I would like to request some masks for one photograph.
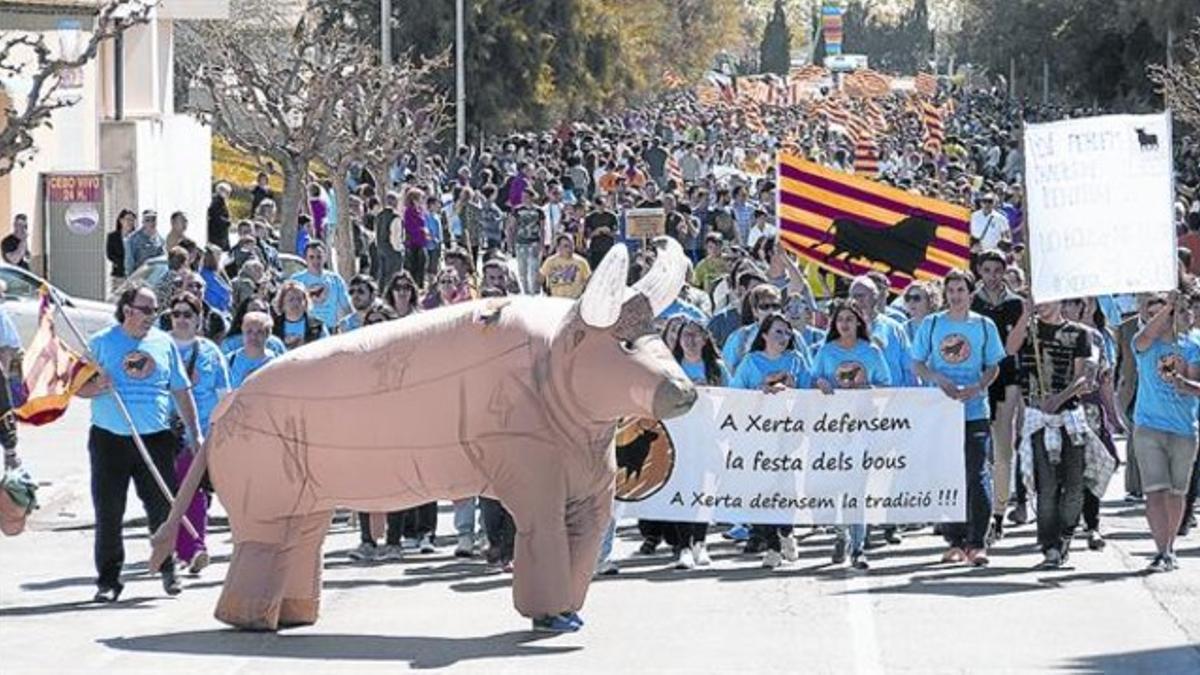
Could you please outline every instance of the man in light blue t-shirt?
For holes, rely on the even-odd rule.
[[[1133,348],[1137,371],[1137,397],[1135,402],[1133,442],[1137,449],[1135,456],[1146,500],[1146,515],[1158,553],[1147,568],[1151,572],[1172,571],[1178,567],[1174,544],[1184,513],[1185,502],[1197,449],[1197,397],[1200,393],[1200,347],[1190,334],[1192,320],[1190,304],[1173,292],[1169,297],[1155,296],[1145,304],[1152,317],[1134,337]]]
[[[135,285],[123,292],[117,302],[116,317],[120,324],[99,331],[89,339],[90,354],[101,372],[77,392],[80,397],[92,399],[91,426],[88,442],[91,470],[91,485],[95,514],[95,564],[98,572],[96,602],[115,602],[123,589],[120,574],[124,559],[122,528],[126,496],[131,478],[144,505],[151,534],[165,521],[171,506],[160,490],[150,468],[143,462],[132,435],[137,430],[156,468],[172,492],[176,489],[174,463],[180,440],[171,429],[172,402],[184,423],[189,442],[200,448],[203,440],[184,362],[172,336],[154,327],[159,308],[155,293],[146,285]],[[173,557],[160,567],[164,589],[170,596],[180,593]],[[116,400],[119,394],[134,424],[132,430]]]
[[[304,251],[308,269],[292,275],[291,279],[298,281],[306,288],[311,302],[311,314],[322,322],[330,333],[335,332],[341,319],[353,311],[346,285],[340,274],[325,269],[326,251],[324,244],[319,240],[311,240]]]
[[[968,562],[975,566],[987,566],[986,543],[988,530],[991,523],[993,483],[990,467],[991,437],[988,388],[999,372],[999,365],[1006,355],[998,330],[991,319],[970,311],[976,282],[970,272],[953,270],[946,276],[944,286],[948,310],[929,315],[921,323],[911,346],[914,372],[923,380],[936,384],[947,396],[964,404],[965,422],[964,449],[966,476],[967,518],[965,523],[943,524],[942,531],[950,547],[942,558],[946,562]]]

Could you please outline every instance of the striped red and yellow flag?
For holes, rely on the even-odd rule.
[[[872,178],[877,177],[879,172],[879,152],[877,144],[872,140],[861,140],[856,143],[855,149],[854,166],[855,174]]]
[[[915,88],[919,94],[927,98],[932,98],[936,96],[938,85],[937,79],[933,74],[921,72],[917,74],[914,79],[914,84]]]
[[[663,73],[662,80],[663,86],[668,89],[677,89],[686,85],[686,83],[682,78],[675,74],[673,70],[668,69]]]
[[[778,156],[779,200],[778,214],[780,238],[787,248],[818,265],[843,276],[857,276],[873,269],[887,273],[893,291],[899,292],[915,279],[941,279],[952,269],[966,269],[969,258],[969,211],[959,206],[896,189],[867,179],[846,174],[805,160],[798,156],[782,152]]]
[[[945,136],[944,126],[942,119],[942,111],[939,107],[923,100],[921,104],[923,121],[925,129],[925,148],[933,152],[940,152]]]
[[[54,323],[54,306],[47,287],[41,288],[41,303],[39,311],[39,327],[26,352],[22,363],[24,392],[26,396],[24,403],[14,411],[18,421],[37,426],[48,424],[64,414],[72,397],[98,372],[95,366],[88,362],[58,337]]]

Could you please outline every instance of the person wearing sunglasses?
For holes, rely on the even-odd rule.
[[[338,326],[338,333],[347,333],[366,325],[366,318],[369,312],[379,304],[377,297],[378,293],[378,287],[375,279],[368,274],[360,273],[352,278],[350,282],[350,294],[351,302],[354,312],[342,319]]]
[[[750,346],[757,335],[762,320],[771,313],[779,313],[782,309],[782,297],[779,289],[767,282],[753,288],[746,299],[753,317],[754,322],[739,328],[728,337],[722,350],[722,358],[730,372],[736,372],[742,360],[750,350]]]
[[[198,328],[203,316],[201,299],[187,291],[175,295],[170,304],[172,324],[171,334],[184,362],[195,402],[200,429],[206,436],[210,428],[211,416],[221,398],[231,390],[231,382],[226,361],[218,346],[210,340],[198,335]],[[185,514],[196,530],[198,536],[194,537],[182,527],[176,541],[176,554],[181,562],[188,565],[191,574],[197,574],[210,563],[204,540],[209,499],[205,490],[198,490]],[[181,481],[191,466],[197,449],[181,437],[181,450],[175,460],[176,481]],[[181,426],[177,416],[174,425],[177,429]]]
[[[104,603],[116,602],[123,588],[120,578],[124,559],[122,532],[127,492],[131,479],[144,508],[151,534],[166,520],[170,506],[136,447],[133,436],[134,430],[140,435],[154,465],[172,492],[177,488],[173,466],[180,440],[172,430],[170,411],[174,403],[191,446],[200,447],[203,437],[183,360],[172,336],[154,327],[159,310],[158,301],[150,287],[136,282],[120,294],[116,307],[116,325],[97,331],[89,340],[90,357],[100,372],[77,392],[79,397],[92,399],[88,444],[95,523],[95,562],[98,588],[93,601]],[[173,596],[180,592],[173,556],[160,567],[164,591]],[[132,421],[132,429],[115,397],[119,394]]]
[[[406,270],[402,270],[392,275],[388,283],[383,301],[396,312],[398,318],[403,318],[421,310],[420,305],[418,291],[415,281],[410,273]]]
[[[797,350],[803,345],[796,338],[794,327],[776,310],[766,310],[758,325],[748,353],[735,372],[728,386],[732,388],[760,390],[770,395],[789,389],[803,389],[811,387],[812,367],[808,354]],[[751,526],[751,534],[745,552],[750,553],[763,549],[762,567],[769,569],[778,568],[784,561],[794,562],[799,558],[791,525],[768,525],[756,524]]]

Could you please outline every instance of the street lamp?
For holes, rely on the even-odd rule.
[[[456,0],[456,55],[455,59],[456,65],[456,148],[464,145],[466,141],[466,109],[465,86],[465,48],[464,29],[465,17],[464,0]]]
[[[380,19],[381,43],[381,63],[385,68],[391,64],[392,55],[391,34],[391,0],[381,0]]]

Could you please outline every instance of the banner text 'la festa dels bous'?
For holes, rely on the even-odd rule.
[[[682,522],[732,522],[770,524],[899,523],[964,520],[965,503],[962,405],[935,389],[895,389],[839,391],[829,396],[813,390],[795,390],[773,395],[736,389],[704,388],[690,414],[666,423],[632,422],[617,434],[618,498],[624,505],[623,515]]]

